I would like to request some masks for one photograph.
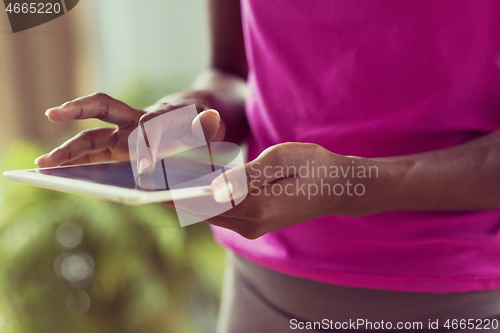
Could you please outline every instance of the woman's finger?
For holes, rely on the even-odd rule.
[[[128,128],[137,126],[139,119],[145,112],[141,110],[135,109],[103,93],[97,93],[95,94],[79,98],[65,103],[60,106],[49,109],[46,112],[47,117],[54,122],[63,122],[75,119],[83,119],[94,118],[102,120],[109,123],[115,124],[123,128]]]
[[[218,112],[214,109],[210,109],[201,112],[194,118],[191,125],[191,129],[195,137],[198,130],[199,132],[200,125],[203,132],[206,141],[208,142],[213,141],[216,137],[219,131],[221,124],[221,118]]]
[[[38,158],[35,163],[36,163],[41,167],[47,167],[58,166],[78,159],[86,155],[91,155],[102,150],[113,147],[116,143],[118,138],[116,128],[96,128],[98,129],[86,130],[81,132],[58,147],[49,153]]]
[[[122,160],[121,156],[116,156],[116,153],[112,150],[108,148],[92,154],[88,154],[71,161],[61,164],[64,166],[95,163],[108,162]]]

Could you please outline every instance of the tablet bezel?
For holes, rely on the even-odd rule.
[[[188,199],[197,197],[210,195],[210,186],[203,186],[179,189],[152,191],[145,191],[137,189],[131,189],[123,187],[98,183],[77,179],[68,178],[43,174],[36,171],[43,170],[78,167],[80,165],[49,168],[44,168],[6,171],[3,174],[5,179],[57,191],[80,195],[84,195],[131,205],[135,205],[173,201],[172,200],[175,193],[175,200],[182,199]]]

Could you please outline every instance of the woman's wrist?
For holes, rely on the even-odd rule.
[[[406,182],[407,175],[413,164],[411,159],[400,157],[389,157],[385,158],[379,158],[367,159],[369,165],[373,165],[377,169],[378,177],[368,179],[368,204],[366,215],[384,212],[395,211],[409,210],[410,206],[409,204],[412,200],[412,188]]]
[[[353,156],[341,156],[334,154],[333,162],[330,166],[329,186],[334,197],[329,200],[334,200],[333,207],[333,215],[341,215],[353,217],[364,216],[383,212],[403,210],[410,198],[410,193],[404,184],[405,175],[411,167],[411,161],[407,159],[391,158],[364,158]]]

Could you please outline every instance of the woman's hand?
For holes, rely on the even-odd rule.
[[[199,113],[195,120],[201,123],[205,136],[209,140],[221,140],[225,134],[224,125],[217,112],[212,111],[206,112],[209,108],[210,99],[209,94],[202,91],[185,91],[166,96],[155,104],[143,110],[133,108],[102,93],[98,93],[71,101],[45,111],[47,116],[52,122],[65,122],[69,120],[95,118],[116,125],[115,127],[99,128],[84,130],[49,153],[40,157],[35,160],[39,167],[48,167],[100,162],[129,160],[129,153],[128,138],[130,134],[140,123],[144,123],[160,115],[178,108],[194,104]],[[164,126],[162,130],[169,129]]]
[[[220,215],[207,220],[208,223],[233,230],[247,238],[256,238],[268,232],[324,216],[331,215],[357,216],[373,213],[368,207],[375,207],[374,198],[369,192],[371,184],[377,181],[379,169],[367,159],[337,155],[315,144],[303,143],[285,143],[273,146],[264,151],[259,157],[243,166],[247,175],[248,195],[240,204]],[[228,184],[221,175],[212,182],[212,195],[217,202],[226,202],[231,200],[228,194]],[[233,198],[237,198],[246,192],[241,183],[231,184]],[[226,179],[232,180],[231,173],[238,172],[236,168],[227,172]]]
[[[336,155],[315,144],[287,143],[271,147],[262,153],[258,158],[244,166],[248,179],[248,196],[236,207],[207,221],[213,224],[233,230],[248,238],[256,238],[268,232],[327,215],[360,216],[383,212],[406,211],[461,211],[500,210],[500,130],[453,147],[416,154],[366,159],[357,157]],[[224,202],[228,200],[228,187],[223,178],[216,178],[212,184],[213,199]],[[233,197],[242,193],[240,184],[231,184]],[[226,177],[231,180],[231,169]]]

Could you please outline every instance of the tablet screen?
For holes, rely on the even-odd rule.
[[[136,189],[136,185],[131,167],[130,162],[121,162],[115,163],[96,164],[75,166],[59,168],[32,170],[33,172],[60,177],[87,181],[100,184],[117,186],[132,189]]]
[[[106,185],[110,185],[130,189],[136,189],[148,191],[152,189],[146,189],[136,185],[133,172],[131,167],[131,163],[128,161],[126,162],[120,162],[97,164],[83,165],[49,169],[37,169],[31,170],[32,172],[71,179],[76,179]],[[173,176],[173,173],[176,173],[176,178],[188,180],[197,178],[201,175],[198,173],[182,170],[177,170],[169,169],[168,173]],[[156,191],[165,190],[169,190],[166,180],[162,182],[165,186],[161,189],[156,189]]]

